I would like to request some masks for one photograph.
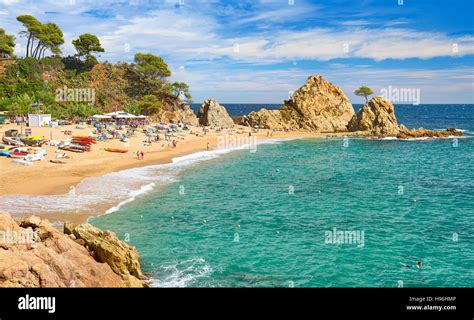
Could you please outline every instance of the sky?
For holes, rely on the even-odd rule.
[[[23,56],[26,42],[19,34],[23,26],[15,19],[18,15],[31,14],[44,23],[55,22],[64,32],[66,42],[63,48],[64,54],[75,54],[71,41],[84,33],[93,33],[99,37],[106,51],[99,56],[99,60],[132,62],[136,52],[152,53],[163,57],[172,71],[172,80],[188,82],[195,102],[201,102],[207,98],[214,98],[223,103],[280,103],[301,86],[310,75],[319,74],[344,90],[354,105],[365,100],[354,95],[354,90],[363,85],[371,87],[375,94],[405,92],[419,92],[419,103],[474,103],[474,0],[334,0],[330,1],[280,0],[244,0],[240,1],[188,0],[0,0],[0,27],[17,36],[16,55]],[[410,96],[399,95],[399,103],[412,103]]]

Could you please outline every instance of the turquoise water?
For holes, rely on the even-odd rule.
[[[295,140],[259,145],[256,154],[243,149],[191,165],[179,172],[176,180],[159,187],[122,207],[116,212],[93,219],[92,223],[102,228],[113,230],[122,239],[137,247],[142,256],[143,269],[153,276],[155,286],[222,287],[393,287],[470,287],[474,286],[474,150],[474,138],[459,139],[456,144],[452,139],[414,141],[352,139],[332,138]],[[355,243],[327,243],[326,232],[333,230],[354,231],[365,236]],[[420,259],[424,265],[420,270],[414,266]]]

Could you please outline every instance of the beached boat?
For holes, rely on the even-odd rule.
[[[104,150],[108,152],[117,153],[126,153],[129,151],[127,150],[120,149],[110,148],[105,148]]]
[[[21,138],[21,140],[24,144],[28,146],[41,147],[44,143],[45,142],[44,138],[38,139],[40,138],[34,137],[23,137],[25,138]]]
[[[27,156],[28,154],[27,152],[19,151],[14,151],[16,152],[12,152],[8,155],[12,158],[23,158]]]
[[[15,146],[4,144],[0,144],[0,150],[2,150],[7,151],[15,148]]]
[[[36,161],[40,161],[44,160],[44,158],[43,154],[30,154],[26,156],[25,156],[24,160],[27,161],[33,162]]]
[[[2,139],[3,142],[9,145],[15,146],[18,147],[22,147],[26,145],[18,139],[12,137],[8,137],[4,136]]]
[[[71,146],[59,146],[61,147],[57,147],[61,150],[62,150],[78,153],[83,153],[86,151],[83,149],[78,148]]]
[[[73,136],[72,139],[72,141],[76,143],[91,144],[96,144],[97,142],[94,138],[90,137],[82,136]]]
[[[70,144],[69,146],[79,149],[86,151],[88,151],[88,152],[92,150],[91,146],[90,145],[76,144]]]
[[[0,156],[4,156],[8,157],[10,154],[10,152],[5,150],[0,150]]]

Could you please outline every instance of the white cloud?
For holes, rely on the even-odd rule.
[[[442,102],[443,98],[472,102],[473,68],[443,69],[451,66],[446,64],[434,70],[394,69],[387,70],[375,69],[369,61],[355,62],[349,59],[335,62],[325,68],[313,69],[304,63],[294,63],[291,69],[279,66],[280,62],[287,65],[300,60],[321,61],[349,58],[366,58],[378,61],[395,58],[403,65],[402,59],[415,58],[426,59],[447,56],[453,57],[474,54],[474,36],[451,35],[441,32],[424,32],[405,27],[407,20],[375,21],[368,12],[345,21],[332,16],[333,25],[317,28],[308,26],[320,25],[317,19],[306,18],[308,12],[327,15],[331,12],[297,0],[294,6],[288,6],[285,1],[263,0],[251,2],[260,5],[260,10],[249,12],[237,4],[223,8],[216,5],[216,0],[203,1],[198,3],[185,0],[185,7],[175,8],[176,0],[160,1],[160,7],[151,12],[129,2],[120,7],[116,6],[117,1],[76,0],[74,6],[68,1],[54,1],[0,0],[0,11],[9,13],[0,17],[0,25],[12,34],[21,31],[21,25],[13,18],[20,14],[31,14],[43,21],[55,21],[65,32],[66,43],[63,49],[66,55],[73,52],[71,41],[81,33],[90,32],[100,36],[106,51],[101,58],[111,61],[131,61],[135,52],[148,52],[162,55],[174,70],[174,79],[189,82],[197,100],[214,95],[227,103],[225,97],[231,97],[236,102],[280,102],[287,98],[287,92],[298,88],[306,79],[309,74],[321,74],[341,87],[356,101],[350,93],[355,87],[365,84],[377,88],[385,86],[413,86],[423,88],[424,96],[432,95],[431,102]],[[109,18],[102,19],[83,12],[100,9],[112,14]],[[306,26],[297,29],[290,21],[307,21]],[[44,11],[55,11],[61,14],[49,15]],[[239,43],[239,52],[234,51],[234,43]],[[261,9],[268,5],[275,6],[270,10]],[[16,38],[19,43],[24,43],[25,39]],[[125,50],[128,43],[130,51]],[[262,65],[268,65],[267,71]]]
[[[236,39],[221,39],[222,44],[206,47],[191,49],[192,53],[206,54],[210,56],[228,56],[238,60],[245,60],[251,62],[260,62],[264,61],[273,62],[298,59],[305,60],[318,60],[325,61],[338,58],[369,58],[378,61],[386,59],[427,58],[446,56],[461,56],[474,53],[474,37],[468,36],[449,37],[441,33],[420,32],[408,29],[396,29],[392,28],[378,29],[363,28],[342,30],[327,28],[316,28],[305,31],[284,31],[266,35],[261,35]],[[237,42],[240,46],[240,53],[232,54],[231,46]],[[458,50],[453,50],[456,44]]]
[[[306,3],[295,2],[294,6],[282,5],[275,1],[258,1],[259,6],[274,6],[263,10],[250,12],[234,7],[216,9],[215,1],[207,1],[201,4],[202,8],[193,3],[186,2],[183,8],[174,8],[177,1],[171,0],[161,4],[160,9],[135,16],[128,16],[124,19],[124,7],[111,9],[111,12],[117,12],[114,18],[99,19],[91,15],[83,15],[86,11],[111,8],[113,1],[98,2],[87,0],[76,0],[75,5],[69,1],[55,2],[51,0],[40,2],[13,0],[0,1],[9,13],[8,18],[0,15],[1,25],[9,32],[17,33],[22,27],[13,17],[26,13],[36,15],[43,21],[55,20],[65,31],[67,44],[81,33],[90,32],[98,34],[103,41],[107,52],[102,56],[110,61],[131,59],[133,51],[147,51],[169,56],[183,62],[196,59],[206,59],[229,58],[236,61],[256,64],[282,62],[290,60],[316,60],[325,61],[341,58],[367,58],[375,60],[418,58],[425,59],[444,56],[462,56],[474,53],[474,36],[451,36],[441,32],[423,32],[407,28],[398,28],[393,26],[406,22],[402,20],[388,21],[390,27],[380,28],[371,27],[369,18],[341,21],[337,27],[293,29],[291,24],[281,26],[281,23],[303,18],[309,13],[318,15],[322,8]],[[242,26],[251,26],[261,22],[268,27],[259,30],[247,31],[244,36],[229,35]],[[50,17],[43,12],[48,10],[62,13]],[[126,43],[131,47],[130,55],[123,51]],[[234,43],[239,43],[240,49],[238,53],[234,52]],[[223,15],[226,19],[217,20],[216,11]],[[67,46],[64,51],[69,54],[71,47]],[[129,8],[139,9],[132,4],[128,4]],[[453,49],[456,44],[458,51]]]
[[[362,103],[361,97],[354,96],[353,92],[362,85],[370,86],[377,94],[383,88],[391,87],[421,89],[421,103],[474,103],[474,98],[471,93],[473,88],[474,74],[474,68],[440,69],[427,70],[419,69],[383,69],[366,66],[353,66],[341,64],[320,68],[257,70],[250,68],[242,68],[230,71],[218,65],[210,64],[206,67],[201,67],[199,73],[188,70],[173,70],[173,78],[184,81],[190,85],[195,101],[201,101],[209,97],[213,97],[223,102],[248,103],[281,103],[288,98],[288,92],[296,90],[303,84],[310,74],[319,74],[344,90],[353,103]]]
[[[108,53],[104,54],[112,59],[123,58],[123,50],[124,44],[128,43],[131,48],[131,52],[138,51],[144,51],[175,56],[176,60],[179,60],[185,51],[200,45],[212,43],[219,43],[219,39],[214,31],[216,25],[213,19],[203,17],[198,14],[191,14],[186,11],[176,10],[162,10],[151,13],[144,17],[136,17],[124,23],[112,32],[107,32],[100,37]]]

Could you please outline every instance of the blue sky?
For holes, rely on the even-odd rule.
[[[61,0],[0,0],[0,27],[12,34],[18,34],[22,27],[14,18],[21,14],[32,14],[43,22],[54,21],[64,30],[66,42],[63,49],[66,54],[73,54],[72,39],[83,33],[93,33],[99,36],[106,50],[99,60],[131,62],[136,52],[154,53],[163,57],[172,69],[173,79],[188,82],[196,103],[211,97],[225,103],[281,103],[293,91],[300,87],[310,74],[320,74],[344,90],[354,104],[364,101],[352,93],[359,86],[368,85],[377,93],[387,87],[420,89],[421,103],[474,103],[474,6],[471,0],[403,0],[400,5],[398,0],[335,0],[331,1],[277,0],[227,1],[159,0]],[[17,36],[19,45],[17,54],[23,55],[25,40]]]

